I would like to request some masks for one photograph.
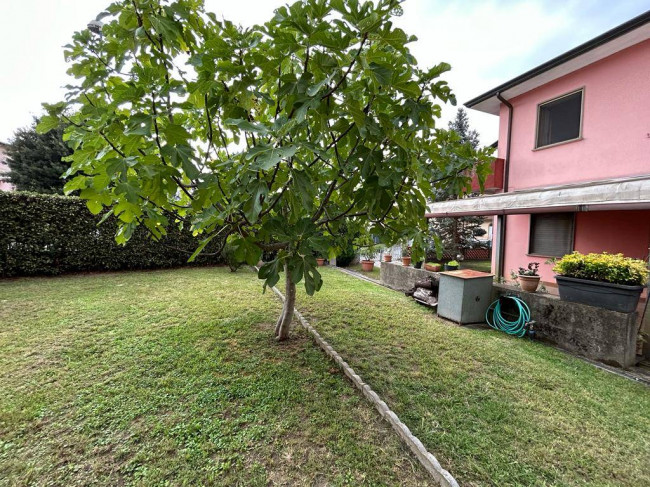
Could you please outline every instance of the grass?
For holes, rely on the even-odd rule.
[[[491,271],[491,260],[476,260],[474,261],[470,260],[466,260],[460,263],[460,269],[470,269],[490,273]]]
[[[412,485],[429,485],[427,475],[374,411],[300,329],[288,343],[276,344],[271,331],[281,306],[274,293],[261,294],[261,285],[252,272],[242,269],[235,275],[222,268],[208,268],[23,279],[0,281],[0,485]]]
[[[324,288],[312,298],[299,294],[298,305],[315,327],[375,390],[464,486],[650,486],[650,389],[599,369],[553,348],[490,330],[459,327],[437,319],[434,314],[400,294],[330,269],[324,269]]]
[[[380,267],[378,266],[373,267],[372,271],[368,272],[369,271],[363,271],[361,264],[355,264],[348,267],[347,269],[357,272],[363,275],[376,280],[380,280]]]

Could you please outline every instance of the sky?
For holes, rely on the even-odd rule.
[[[396,25],[419,38],[409,46],[422,68],[426,68],[443,61],[450,63],[453,71],[445,75],[460,104],[650,9],[650,0],[405,0],[403,15],[395,20]],[[17,128],[28,126],[34,116],[41,115],[41,102],[55,103],[63,98],[63,86],[68,84],[62,46],[68,43],[74,31],[82,29],[110,2],[106,0],[3,0],[0,10],[0,141],[8,142]],[[205,0],[207,10],[240,24],[249,25],[266,21],[277,7],[288,2],[281,0]],[[471,126],[479,132],[483,144],[490,144],[497,139],[498,117],[469,110]],[[455,116],[456,107],[446,106],[443,110],[442,126]]]

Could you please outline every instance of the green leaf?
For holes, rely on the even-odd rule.
[[[250,222],[256,222],[261,211],[262,207],[262,202],[268,193],[268,185],[262,180],[255,180],[253,184],[249,189],[249,193],[251,196],[247,198],[243,207],[244,214]]]
[[[308,295],[312,296],[315,292],[319,291],[322,285],[322,280],[321,276],[316,267],[316,263],[314,258],[314,265],[306,261],[305,269],[304,273],[305,283],[305,289]]]
[[[177,124],[173,124],[169,123],[162,131],[164,136],[169,144],[174,145],[186,144],[187,140],[191,138],[191,136],[187,130],[182,126]]]
[[[177,40],[181,36],[181,32],[179,26],[175,22],[170,19],[166,17],[160,16],[149,16],[149,19],[156,32],[160,34],[167,39],[173,41]]]
[[[392,75],[392,70],[387,67],[374,62],[369,63],[369,68],[374,79],[381,85],[388,85],[391,83]]]
[[[297,152],[298,147],[294,145],[290,145],[279,147],[275,147],[271,145],[261,144],[263,145],[258,145],[249,150],[246,155],[246,160],[255,160],[251,167],[252,170],[261,170],[265,171],[274,167],[283,159],[291,157]]]
[[[217,234],[215,233],[206,238],[202,240],[197,248],[193,253],[188,260],[188,262],[193,262],[197,257],[209,243],[211,240],[215,238]]]
[[[268,129],[264,126],[260,124],[255,124],[243,119],[234,119],[230,118],[223,121],[226,126],[235,126],[242,130],[246,132],[250,132],[259,134],[264,135],[268,133]]]
[[[128,121],[126,129],[124,131],[124,135],[139,135],[150,136],[153,122],[151,116],[147,114],[137,114],[130,117]]]
[[[103,208],[102,204],[96,201],[90,200],[89,200],[85,202],[88,209],[89,209],[91,213],[95,215],[99,214],[102,210]]]
[[[276,285],[279,280],[280,267],[280,263],[277,258],[272,261],[266,263],[262,265],[259,269],[258,274],[258,279],[265,279],[264,286],[264,291],[267,286],[272,287]]]
[[[381,19],[376,12],[372,12],[369,16],[363,19],[358,23],[358,27],[361,32],[371,32],[375,30],[381,23]]]
[[[47,115],[42,117],[36,127],[36,131],[40,134],[44,134],[58,127],[60,123],[58,119],[53,116]]]

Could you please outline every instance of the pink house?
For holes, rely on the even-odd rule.
[[[647,259],[650,245],[650,15],[649,11],[467,102],[466,107],[499,116],[500,128],[495,173],[487,184],[493,194],[459,200],[433,203],[429,216],[493,215],[494,240],[492,270],[497,276],[509,279],[510,272],[533,261],[540,262],[541,278],[548,285],[555,286],[551,265],[544,262],[574,251],[622,253],[630,257]]]
[[[7,174],[9,171],[9,167],[7,163],[7,159],[6,144],[0,142],[0,191],[9,191],[13,190],[13,186],[8,182]]]

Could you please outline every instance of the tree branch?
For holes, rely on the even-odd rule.
[[[349,65],[347,69],[335,86],[330,89],[326,94],[321,97],[321,100],[330,97],[340,86],[344,81],[352,69],[363,48],[364,45],[368,38],[368,33],[364,33],[360,46],[356,54]]]

